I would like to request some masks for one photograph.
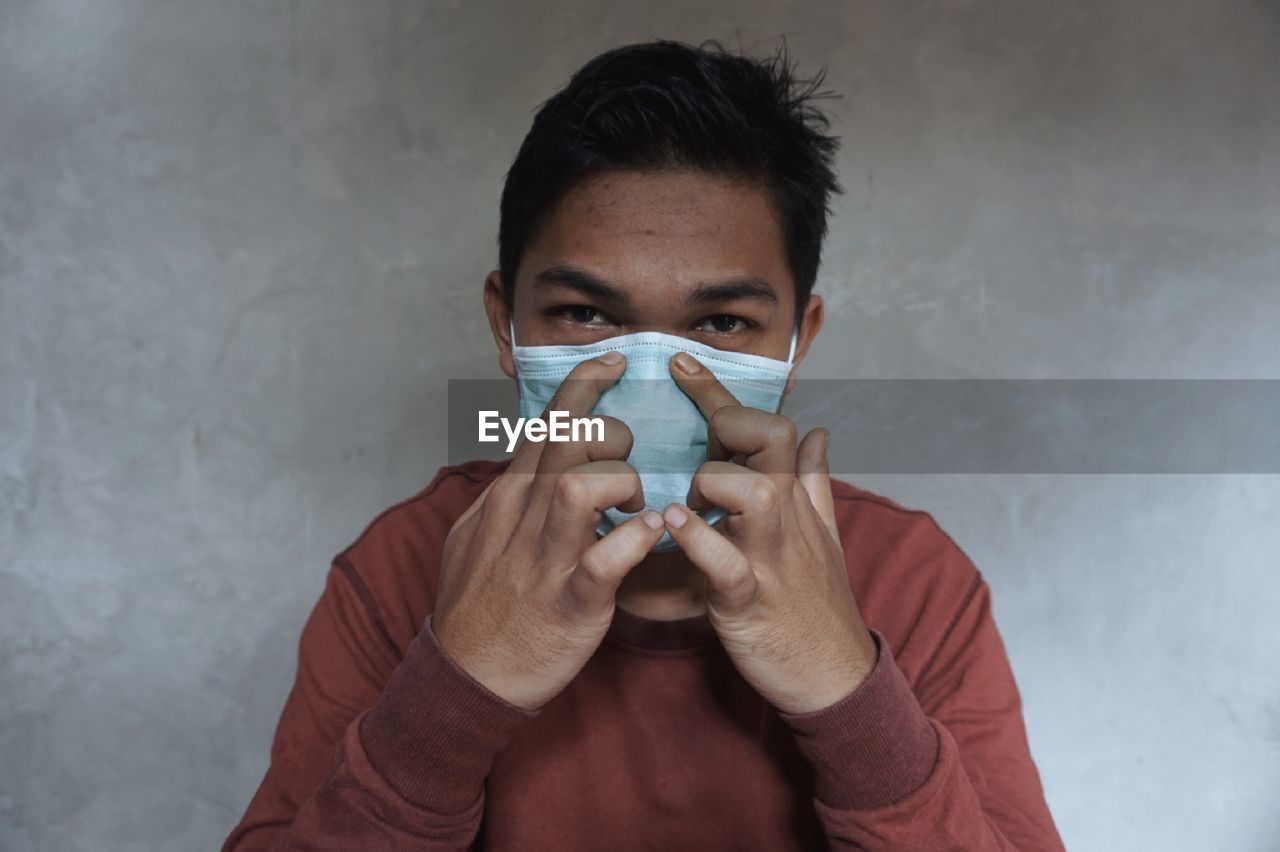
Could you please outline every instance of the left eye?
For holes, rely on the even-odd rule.
[[[724,334],[731,333],[745,327],[745,321],[740,317],[732,315],[715,315],[706,318],[699,322],[696,328],[707,331]]]

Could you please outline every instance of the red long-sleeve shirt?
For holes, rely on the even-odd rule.
[[[566,849],[678,849],[1053,850],[1062,850],[1027,744],[1017,689],[992,615],[988,586],[967,557],[928,516],[838,481],[832,485],[851,587],[879,648],[874,670],[853,693],[830,708],[800,716],[778,713],[739,676],[704,617],[660,623],[619,611],[605,641],[572,684],[536,713],[508,704],[468,676],[443,653],[430,628],[443,543],[450,526],[502,467],[480,462],[444,469],[422,493],[385,511],[335,561],[300,641],[297,678],[279,721],[267,775],[223,850]]]

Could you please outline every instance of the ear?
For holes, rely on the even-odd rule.
[[[825,318],[823,301],[819,295],[811,295],[800,319],[797,332],[796,349],[793,361],[792,373],[788,380],[785,393],[790,394],[795,381],[795,367],[799,365],[806,355],[812,343],[821,329]]]
[[[514,379],[516,375],[511,350],[511,313],[508,307],[505,293],[498,270],[492,270],[485,279],[483,297],[492,335],[498,348],[499,366],[508,377]]]

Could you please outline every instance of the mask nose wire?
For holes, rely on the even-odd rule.
[[[798,330],[793,330],[789,348],[789,352],[786,360],[789,365],[792,364],[797,344],[798,336]],[[518,345],[515,339],[514,324],[513,320],[509,317],[509,330],[511,345],[514,347]]]

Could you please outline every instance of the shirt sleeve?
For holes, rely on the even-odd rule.
[[[272,748],[270,767],[243,817],[224,844],[224,852],[259,850],[344,850],[382,848],[467,849],[475,838],[483,813],[483,786],[496,754],[505,747],[514,728],[535,714],[501,700],[455,665],[437,643],[429,619],[402,656],[385,633],[357,576],[348,564],[334,565],[321,598],[304,627],[299,649],[298,674],[279,721]]]
[[[815,806],[833,848],[868,850],[924,850],[961,849],[973,852],[1064,849],[1049,811],[1027,742],[1018,690],[991,612],[989,588],[979,575],[930,663],[913,687],[896,662],[884,636],[872,629],[879,655],[871,674],[857,689],[833,706],[806,715],[781,714],[796,736],[798,746],[814,768]]]

